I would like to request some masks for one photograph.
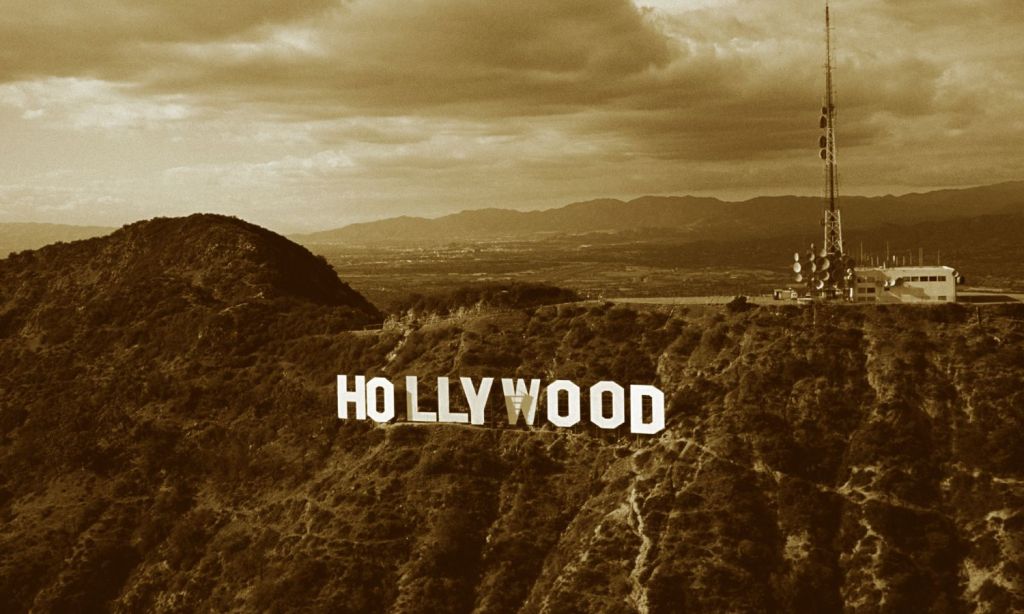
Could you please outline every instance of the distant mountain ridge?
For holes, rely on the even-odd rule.
[[[67,242],[91,238],[109,233],[116,230],[112,227],[98,226],[86,226],[48,223],[17,222],[15,223],[0,223],[0,258],[5,257],[10,253],[30,249],[37,249],[43,246],[57,242]]]
[[[818,227],[822,198],[788,196],[760,197],[740,202],[723,201],[715,198],[686,196],[678,197],[645,196],[629,201],[603,199],[573,203],[560,208],[526,211],[493,208],[469,210],[436,218],[400,217],[355,224],[332,230],[291,236],[298,242],[308,244],[353,244],[436,242],[499,239],[527,240],[557,235],[649,229],[670,229],[702,239],[726,240],[759,236],[776,236],[812,230]],[[849,229],[863,229],[889,224],[908,224],[1024,211],[1024,182],[1009,182],[988,186],[876,197],[849,196],[841,200],[844,226]]]

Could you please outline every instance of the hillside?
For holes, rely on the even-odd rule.
[[[75,241],[100,236],[112,232],[114,228],[94,226],[84,226],[42,223],[0,223],[0,258],[10,253],[30,249],[36,249],[52,243]]]
[[[95,317],[102,317],[104,310],[127,312],[131,309],[165,308],[163,300],[203,307],[229,307],[259,299],[296,299],[322,305],[343,306],[367,313],[375,313],[374,307],[340,280],[324,260],[277,234],[235,218],[200,213],[186,218],[160,218],[128,225],[107,236],[13,254],[0,262],[3,305],[0,317],[9,327],[26,324],[30,314],[37,316],[53,309],[84,312],[96,311]],[[135,318],[135,313],[111,314]]]
[[[819,231],[821,198],[799,197],[761,197],[741,202],[727,202],[712,198],[647,196],[627,202],[611,199],[574,203],[561,208],[533,211],[498,209],[470,210],[433,219],[402,217],[352,225],[334,230],[295,236],[295,240],[305,244],[332,244],[429,243],[496,239],[541,239],[556,235],[653,229],[672,229],[691,239],[729,240]],[[845,197],[842,201],[844,228],[851,230],[971,217],[990,214],[1018,213],[1024,211],[1024,181],[975,188],[881,197]]]
[[[352,332],[378,316],[308,252],[268,232],[229,217],[198,216],[136,224],[104,238],[48,248],[0,262],[3,311],[0,344],[0,603],[1,611],[644,612],[709,611],[1009,611],[1024,608],[1021,569],[1024,530],[1024,311],[1004,306],[973,313],[955,305],[932,308],[704,308],[638,311],[605,305],[568,304],[486,314],[393,330]],[[396,424],[378,427],[336,419],[335,378],[336,374],[512,376],[656,384],[667,393],[668,429],[654,438],[596,431]]]

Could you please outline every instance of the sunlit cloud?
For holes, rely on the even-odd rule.
[[[22,111],[22,118],[28,120],[43,120],[56,127],[84,129],[154,128],[163,123],[188,119],[192,111],[181,96],[160,96],[140,98],[132,95],[128,87],[93,79],[63,78],[47,78],[0,85],[0,103]]]
[[[289,230],[402,214],[437,215],[466,207],[543,207],[592,197],[696,192],[737,198],[767,192],[818,193],[821,178],[814,145],[824,57],[823,2],[816,0],[525,0],[515,3],[482,3],[475,0],[268,0],[210,8],[206,3],[125,0],[73,1],[54,6],[11,0],[0,18],[0,128],[17,155],[0,161],[0,184],[28,186],[18,199],[1,192],[0,216],[56,219],[61,198],[105,224],[195,209],[229,212]],[[843,188],[849,192],[872,193],[1018,179],[1024,157],[1018,146],[1024,131],[1024,46],[1017,35],[1024,20],[1018,1],[836,0],[833,4]],[[57,181],[50,172],[68,171]]]

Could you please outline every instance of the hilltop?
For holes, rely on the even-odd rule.
[[[295,240],[305,244],[341,244],[360,245],[488,240],[497,238],[524,240],[600,232],[626,232],[640,230],[670,230],[683,238],[722,241],[818,232],[821,198],[784,196],[780,197],[760,197],[740,202],[728,202],[713,198],[646,196],[626,202],[612,198],[575,203],[559,208],[529,211],[490,208],[465,211],[437,218],[401,217],[351,225],[333,230],[294,236]],[[856,230],[888,225],[905,225],[979,216],[1024,212],[1024,182],[1012,182],[982,187],[878,197],[843,197],[844,229]]]
[[[36,302],[38,307],[74,307],[80,309],[123,300],[130,304],[150,300],[155,308],[163,298],[229,306],[256,299],[296,299],[323,305],[344,306],[369,313],[376,311],[365,299],[341,281],[323,259],[275,233],[235,218],[209,214],[197,214],[184,218],[158,218],[128,225],[107,236],[15,253],[0,262],[0,279],[7,315],[24,310]]]
[[[101,354],[105,349],[137,347],[149,338],[183,349],[213,342],[209,335],[249,336],[244,341],[255,342],[271,322],[281,325],[298,317],[314,318],[335,331],[381,321],[382,316],[372,304],[340,280],[325,261],[279,235],[238,219],[215,215],[198,214],[184,218],[159,218],[126,226],[107,236],[16,253],[0,262],[0,334],[11,343],[24,343],[30,355],[12,360],[36,360],[48,356],[55,346],[80,347],[85,354]]]
[[[479,612],[870,611],[879,602],[892,611],[1010,611],[1024,607],[1020,566],[1024,520],[1024,391],[1024,312],[1011,306],[969,312],[960,306],[884,307],[631,309],[590,302],[505,309],[393,329],[353,331],[380,317],[305,249],[237,219],[197,216],[136,224],[108,237],[52,247],[0,262],[3,316],[0,341],[0,607],[4,611],[170,611]],[[501,376],[656,384],[666,393],[668,428],[655,438],[594,430],[397,424],[379,426],[336,419],[335,376],[340,375]]]

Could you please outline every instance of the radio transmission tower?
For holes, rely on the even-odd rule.
[[[828,257],[842,257],[844,253],[840,213],[837,203],[838,197],[838,167],[836,159],[835,132],[835,117],[836,113],[832,69],[831,22],[829,6],[826,1],[825,11],[826,27],[826,94],[820,122],[824,132],[820,140],[821,150],[820,154],[825,163],[826,179],[825,191],[827,200],[823,218],[824,234],[824,248]]]
[[[826,299],[852,299],[848,289],[854,285],[854,262],[846,256],[842,235],[841,217],[838,202],[838,166],[836,156],[835,131],[836,106],[832,71],[833,63],[830,7],[826,0],[825,9],[826,60],[825,65],[825,95],[821,110],[820,127],[823,132],[819,140],[820,156],[825,166],[825,200],[822,221],[824,235],[822,247],[816,250],[812,243],[803,262],[798,251],[794,256],[795,263],[793,267],[798,283],[805,282],[810,296]]]

